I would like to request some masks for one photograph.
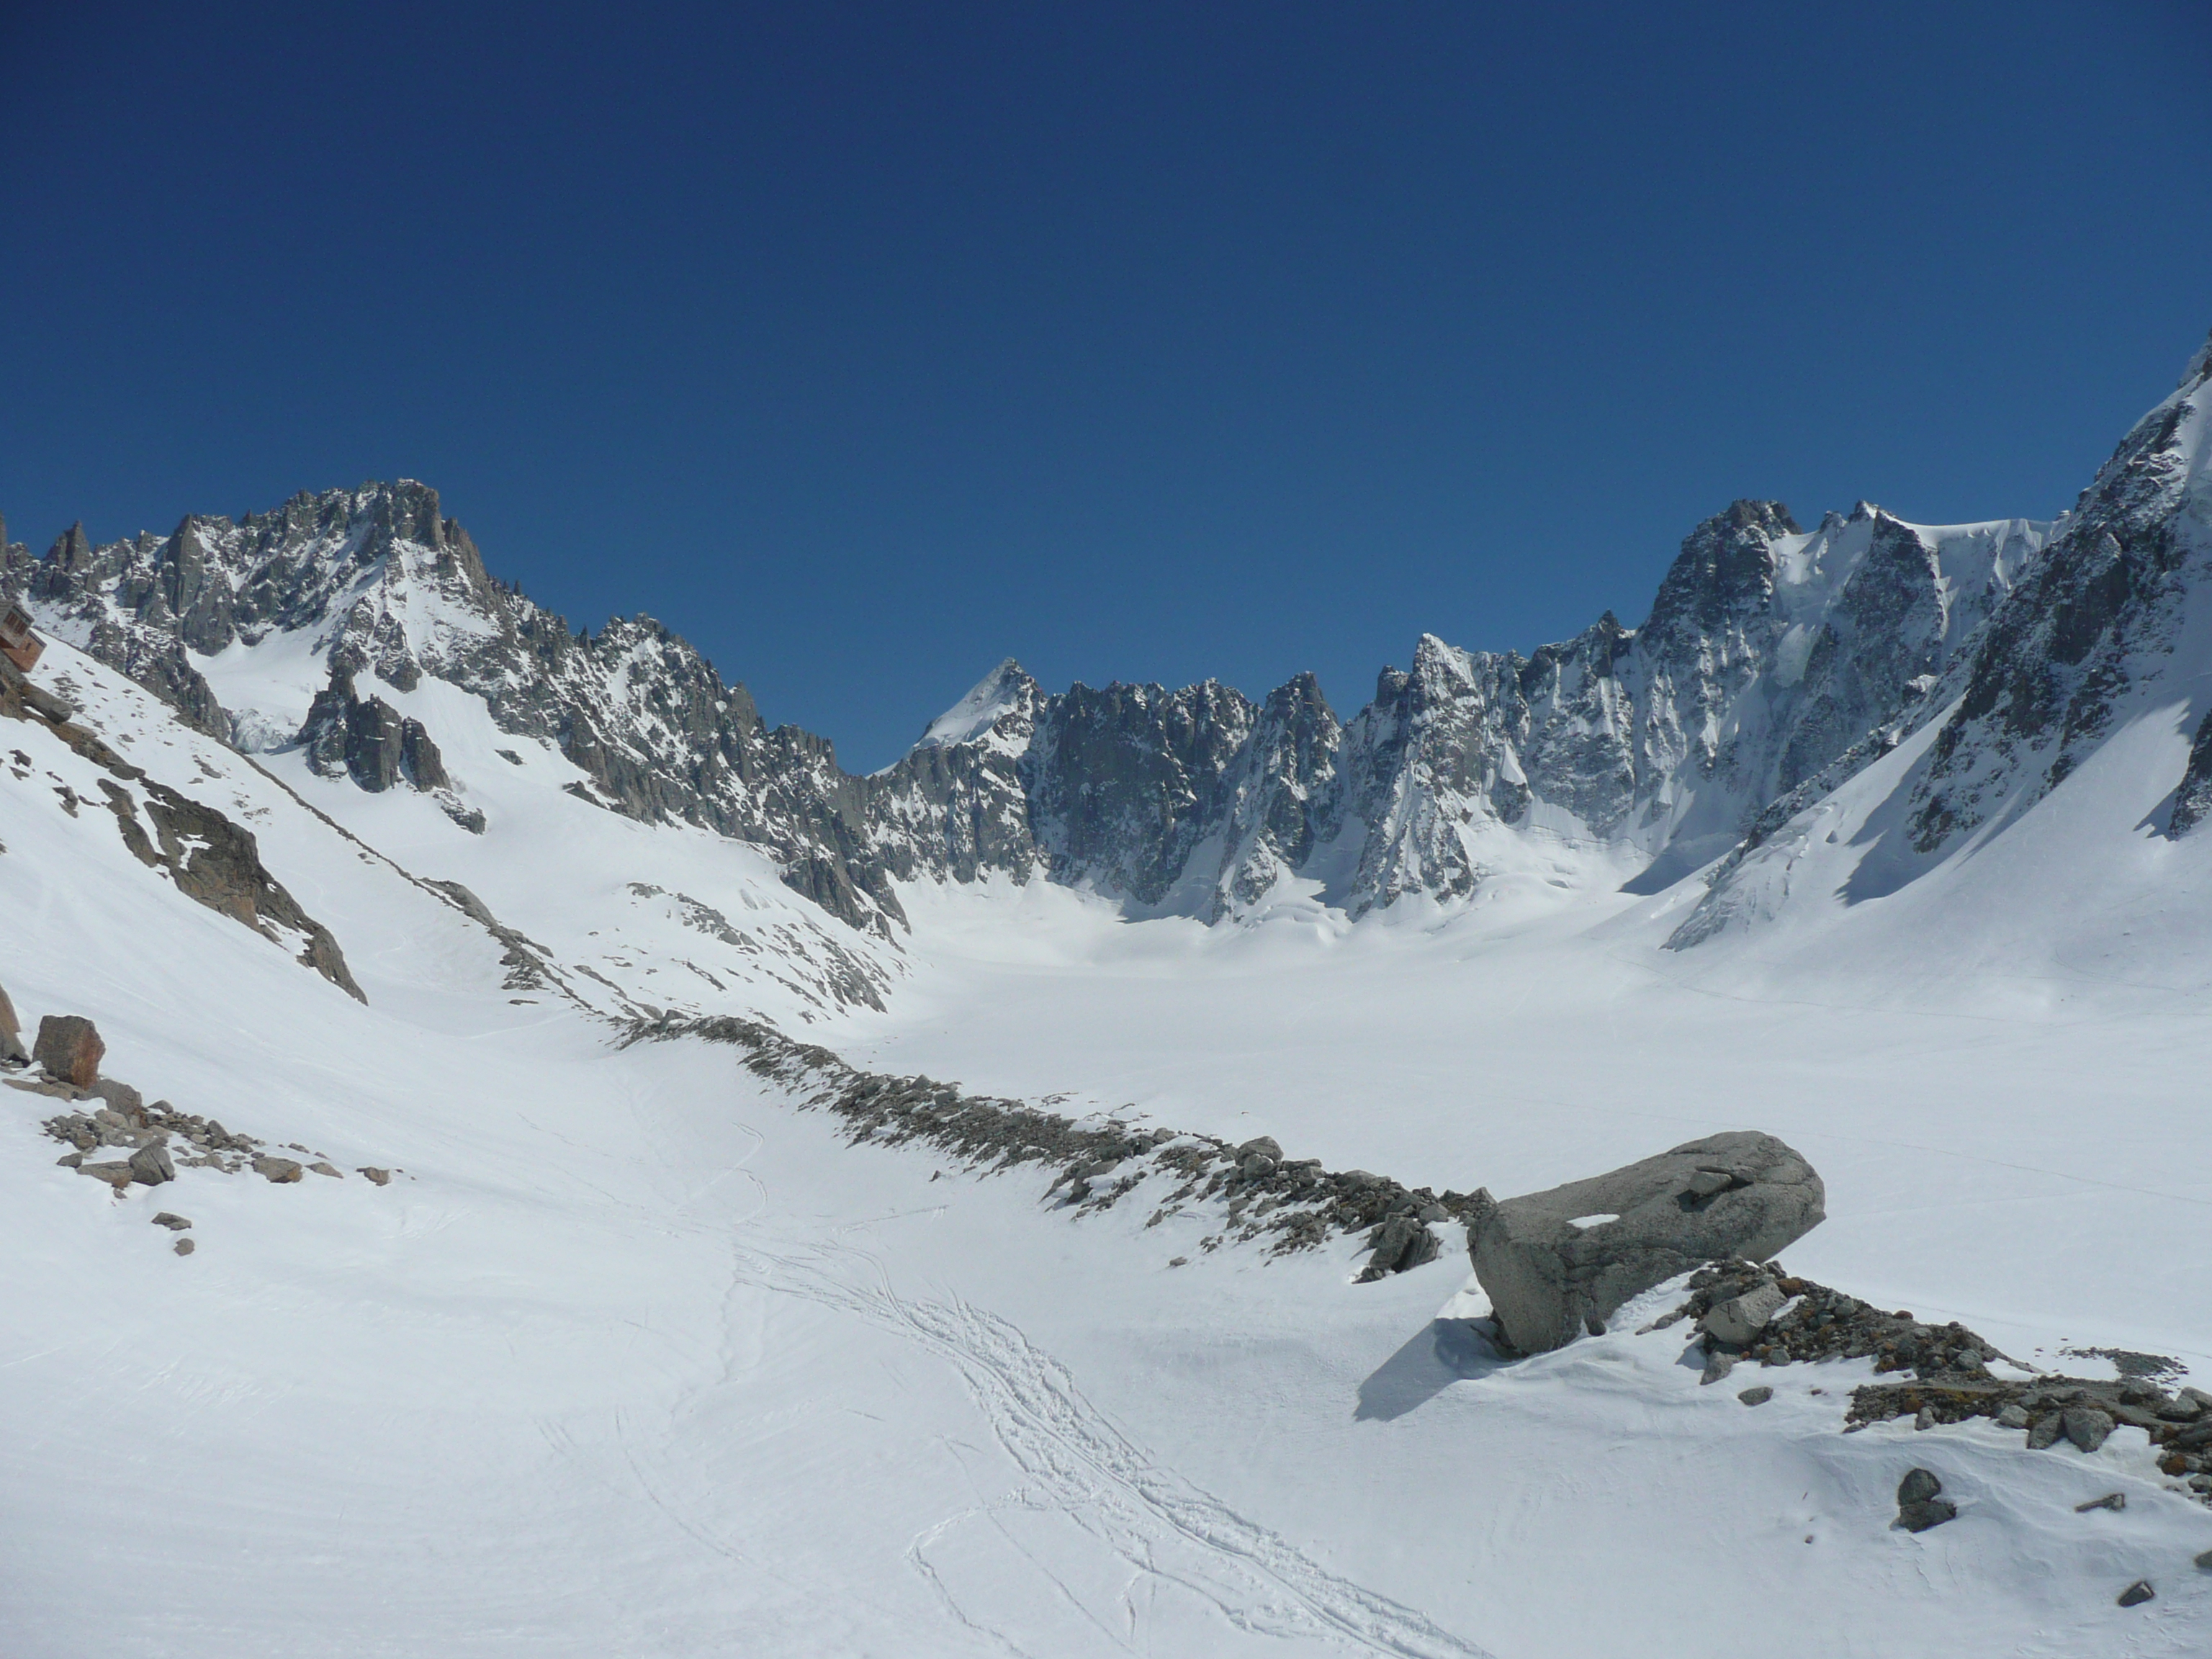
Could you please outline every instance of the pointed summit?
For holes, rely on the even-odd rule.
[[[1015,659],[1010,655],[977,683],[961,700],[932,722],[914,747],[919,748],[950,746],[969,742],[986,733],[1003,715],[1032,706],[1039,688]]]

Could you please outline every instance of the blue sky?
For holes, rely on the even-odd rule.
[[[1839,6],[1130,5],[125,6],[0,7],[6,136],[0,171],[0,514],[37,551],[76,518],[100,539],[377,477],[430,481],[504,575],[578,623],[648,610],[696,641],[768,714],[831,735],[848,768],[884,763],[998,658],[1012,653],[1048,684],[1218,677],[1255,695],[1308,667],[1347,715],[1425,629],[1466,646],[1529,648],[1613,611],[1638,622],[1680,537],[1735,495],[1779,496],[1807,522],[1863,495],[1923,521],[2057,512],[2212,325],[2211,21],[2179,0]]]

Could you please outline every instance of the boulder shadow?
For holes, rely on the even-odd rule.
[[[1354,1419],[1390,1421],[1413,1411],[1455,1381],[1483,1377],[1519,1359],[1498,1346],[1487,1329],[1488,1321],[1437,1318],[1418,1332],[1359,1385]]]

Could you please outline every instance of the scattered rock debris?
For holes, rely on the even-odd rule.
[[[2142,1428],[2160,1455],[2158,1468],[2194,1497],[2212,1506],[2212,1393],[2186,1387],[2169,1393],[2153,1376],[2174,1373],[2160,1358],[2109,1350],[2068,1350],[2110,1360],[2124,1375],[2110,1381],[2048,1374],[2002,1378],[1989,1369],[1994,1362],[2023,1371],[1985,1339],[1954,1322],[1938,1326],[1917,1321],[1909,1310],[1886,1311],[1828,1287],[1790,1275],[1779,1262],[1713,1262],[1690,1277],[1686,1301],[1640,1329],[1647,1332],[1697,1320],[1706,1358],[1703,1382],[1717,1382],[1741,1362],[1771,1366],[1832,1358],[1871,1358],[1878,1373],[1909,1373],[1901,1380],[1863,1384],[1853,1389],[1845,1431],[1905,1417],[1923,1431],[1984,1417],[2002,1428],[2023,1432],[2026,1449],[2042,1451],[2065,1443],[2084,1452],[2094,1451],[2121,1425]],[[1763,1284],[1784,1297],[1741,1345],[1723,1340],[1721,1333],[1743,1334],[1740,1316],[1747,1304],[1755,1311],[1771,1297],[1747,1300]]]
[[[233,1174],[252,1171],[279,1185],[297,1182],[304,1169],[337,1180],[343,1173],[320,1154],[310,1152],[311,1164],[263,1154],[264,1140],[229,1131],[219,1121],[180,1110],[164,1099],[145,1103],[138,1090],[111,1079],[99,1079],[91,1091],[79,1089],[49,1074],[7,1080],[19,1089],[70,1100],[81,1108],[46,1119],[44,1133],[69,1148],[57,1162],[123,1190],[133,1183],[153,1186],[175,1181],[179,1168],[206,1168]],[[364,1169],[362,1173],[378,1186],[387,1185],[394,1171],[386,1169]],[[90,1160],[87,1155],[111,1147],[124,1154],[120,1158]],[[164,1212],[154,1218],[163,1224],[188,1226],[191,1224]]]
[[[2160,1381],[2184,1374],[2188,1368],[2177,1358],[2108,1347],[2063,1347],[2058,1352],[2065,1357],[2078,1358],[2101,1358],[2112,1363],[2123,1378],[2143,1377]]]
[[[1209,1252],[1225,1242],[1270,1241],[1271,1255],[1317,1248],[1334,1236],[1364,1233],[1370,1254],[1361,1280],[1377,1279],[1432,1261],[1441,1253],[1431,1222],[1469,1219],[1480,1208],[1475,1194],[1411,1188],[1362,1170],[1328,1173],[1316,1159],[1290,1159],[1270,1137],[1233,1146],[1213,1137],[1070,1118],[1012,1099],[973,1096],[930,1078],[890,1076],[855,1069],[826,1048],[795,1042],[765,1024],[730,1017],[690,1020],[667,1017],[631,1023],[624,1043],[690,1037],[739,1047],[747,1069],[787,1089],[801,1107],[828,1109],[843,1121],[848,1142],[902,1146],[918,1140],[971,1168],[994,1173],[1032,1163],[1060,1166],[1047,1193],[1080,1214],[1111,1207],[1151,1175],[1177,1182],[1146,1224],[1201,1203],[1224,1202],[1228,1225],[1201,1244]]]

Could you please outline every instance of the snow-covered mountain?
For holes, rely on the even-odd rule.
[[[1805,921],[1903,892],[1940,872],[1956,880],[2038,849],[2039,878],[2017,896],[2022,911],[2049,914],[2061,892],[2119,915],[2179,899],[2163,849],[2198,828],[2212,785],[2212,619],[2204,598],[2212,573],[2212,499],[2203,427],[2212,407],[2212,345],[2192,358],[2177,389],[2136,423],[2063,520],[2043,552],[1924,691],[1767,809],[1715,872],[1711,889],[1674,935],[1677,949],[1787,915]],[[2048,841],[2066,823],[2075,825],[2063,848]],[[2084,812],[2109,819],[2092,831]]]
[[[1656,886],[1722,854],[1770,803],[1816,774],[1930,684],[2038,556],[2051,527],[2021,520],[1961,526],[1913,526],[1866,505],[1803,533],[1778,503],[1739,502],[1691,534],[1638,630],[1606,617],[1575,639],[1528,654],[1462,651],[1425,635],[1409,671],[1383,670],[1372,703],[1345,722],[1304,676],[1256,703],[1227,686],[1109,685],[1048,695],[1009,658],[928,728],[907,758],[869,778],[843,773],[828,741],[793,727],[767,728],[750,697],[662,625],[641,617],[583,634],[489,575],[474,544],[425,485],[404,483],[306,495],[242,521],[192,516],[171,532],[95,547],[74,526],[40,559],[9,546],[3,587],[52,631],[168,701],[193,727],[252,753],[303,744],[319,771],[427,792],[465,829],[484,828],[466,775],[448,775],[437,732],[395,711],[386,696],[435,678],[473,694],[503,732],[550,741],[577,769],[581,797],[643,822],[689,822],[768,848],[792,886],[848,925],[890,939],[902,920],[898,881],[1038,875],[1114,896],[1139,914],[1182,913],[1215,921],[1296,898],[1363,914],[1412,895],[1455,902],[1500,870],[1545,866],[1615,883],[1640,871]]]

